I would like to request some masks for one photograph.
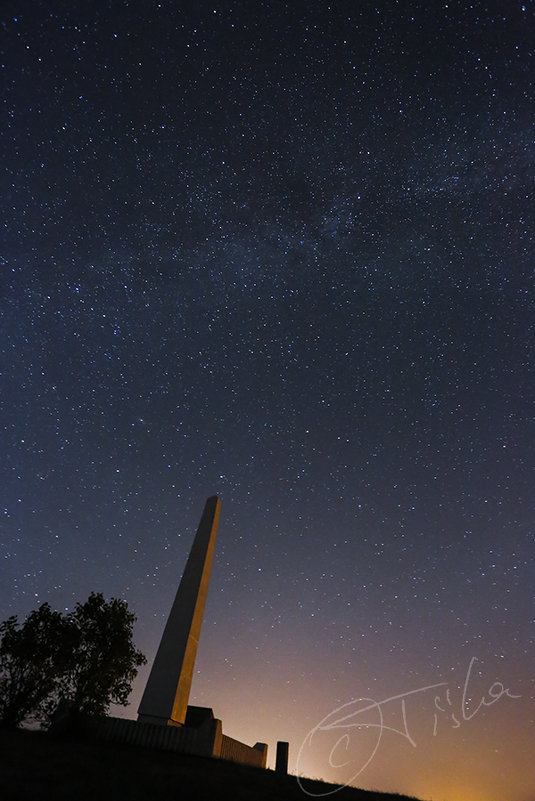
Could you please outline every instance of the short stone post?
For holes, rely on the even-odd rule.
[[[279,741],[277,742],[276,759],[276,765],[275,769],[277,773],[283,774],[287,774],[288,767],[289,742]]]

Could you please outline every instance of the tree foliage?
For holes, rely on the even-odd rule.
[[[61,614],[52,610],[46,602],[37,610],[31,613],[19,629],[15,615],[0,624],[0,719],[5,727],[15,727],[30,716],[39,717],[44,711],[47,700],[54,692],[57,684],[59,673],[63,670],[67,660],[64,635],[65,621]]]
[[[126,602],[115,598],[107,603],[101,593],[92,593],[84,604],[77,603],[73,612],[66,615],[54,612],[46,602],[19,626],[15,615],[0,624],[0,719],[4,726],[14,727],[31,717],[48,723],[60,699],[69,701],[72,709],[79,713],[93,715],[105,714],[111,703],[126,705],[132,682],[137,673],[137,668],[147,660],[134,646],[132,638],[135,615],[129,611]]]
[[[89,714],[104,714],[111,703],[126,705],[132,682],[137,674],[137,668],[146,662],[144,655],[133,646],[132,638],[135,615],[129,611],[126,602],[115,598],[107,603],[101,594],[92,593],[84,604],[78,603],[69,619],[72,656],[60,679],[60,694],[71,701],[78,711]]]

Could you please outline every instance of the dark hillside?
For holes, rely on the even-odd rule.
[[[133,747],[69,740],[61,741],[39,732],[20,731],[8,732],[0,732],[1,798],[6,801],[172,801],[191,798],[199,801],[302,801],[312,798],[304,793],[293,776],[281,776],[272,771],[222,761]],[[334,795],[336,801],[408,801],[406,796],[368,792],[345,787]],[[334,790],[333,786],[310,780],[309,791],[319,794]]]

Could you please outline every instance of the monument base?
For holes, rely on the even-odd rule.
[[[165,726],[182,727],[184,724],[170,719],[147,715],[138,715],[138,723],[152,725]]]
[[[112,742],[123,743],[199,756],[218,758],[265,768],[267,761],[267,744],[257,742],[253,748],[223,734],[221,721],[215,718],[210,708],[188,706],[185,724],[168,723],[162,718],[151,721],[140,720],[136,721],[112,717],[104,718],[98,722],[95,733],[97,739]]]

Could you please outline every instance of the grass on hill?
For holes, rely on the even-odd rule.
[[[220,760],[184,755],[132,746],[99,743],[73,739],[60,740],[42,732],[18,730],[0,732],[0,795],[3,801],[181,801],[186,798],[200,801],[313,801],[313,797],[334,790],[336,786],[313,780],[304,780],[304,786],[314,796],[305,794],[293,775],[278,775],[273,771]],[[353,788],[343,788],[332,797],[337,801],[410,801],[404,796],[364,791]]]

